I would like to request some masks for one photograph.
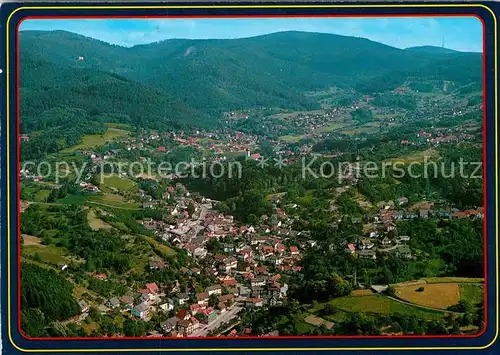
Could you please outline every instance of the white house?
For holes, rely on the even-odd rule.
[[[160,308],[164,311],[168,312],[174,310],[175,306],[174,302],[171,298],[167,299],[167,302],[161,305],[160,304]]]
[[[209,296],[213,294],[221,295],[222,293],[222,287],[219,285],[214,285],[206,288],[205,290],[209,295]]]
[[[181,293],[177,295],[178,301],[180,305],[182,305],[189,301],[189,297],[188,295],[184,293]]]

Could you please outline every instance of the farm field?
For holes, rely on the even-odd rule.
[[[309,324],[316,326],[319,326],[324,325],[327,329],[331,329],[333,327],[333,323],[325,320],[325,319],[313,315],[309,315],[304,318],[304,321]]]
[[[89,201],[99,204],[108,205],[114,207],[126,209],[134,209],[138,208],[140,204],[135,202],[128,202],[124,201],[123,197],[115,194],[105,193],[106,194],[92,196]]]
[[[347,128],[342,130],[342,133],[349,135],[355,135],[364,133],[369,134],[376,133],[380,131],[379,124],[377,123],[368,123],[366,124],[358,127],[352,128]]]
[[[343,128],[352,124],[349,123],[335,122],[326,126],[318,128],[315,131],[315,133],[327,133],[335,131]]]
[[[428,150],[417,152],[403,156],[387,160],[393,165],[398,164],[407,164],[420,162],[418,163],[424,163],[427,159],[427,161],[431,161],[438,160],[439,156],[438,152],[434,149],[428,149]]]
[[[368,289],[363,289],[365,290],[353,290],[351,294],[351,296],[369,296],[374,294],[372,290]]]
[[[451,306],[456,305],[460,300],[460,291],[459,284],[455,283],[445,283],[441,284],[435,283],[436,284],[412,285],[401,287],[396,287],[395,290],[396,296],[401,299],[409,302],[415,304],[433,308],[446,309]]]
[[[402,303],[396,301],[384,296],[376,294],[370,294],[372,295],[356,296],[348,296],[337,298],[327,302],[332,305],[343,311],[352,312],[372,313],[383,314],[393,314],[397,313],[409,316],[414,316],[422,318],[435,319],[443,317],[443,312],[423,309]],[[314,313],[322,309],[326,303],[321,303],[311,308],[310,311]]]
[[[422,279],[425,281],[429,284],[434,283],[483,283],[485,279],[481,278],[474,278],[454,277],[435,277],[433,278],[428,278]]]
[[[69,153],[74,152],[81,149],[86,149],[98,147],[103,145],[113,140],[114,138],[127,136],[130,133],[127,131],[122,129],[114,128],[110,127],[103,135],[88,135],[83,137],[83,142],[75,146],[64,149],[61,153]]]
[[[302,138],[302,136],[298,136],[287,135],[283,136],[281,136],[280,135],[279,140],[287,143],[294,143],[300,141]]]
[[[131,191],[135,189],[136,187],[136,183],[128,178],[115,175],[111,176],[102,176],[102,174],[99,178],[99,181],[101,181],[100,187],[103,189],[108,188],[113,188],[118,190],[127,191]]]

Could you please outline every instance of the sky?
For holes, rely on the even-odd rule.
[[[427,45],[440,46],[444,38],[444,47],[461,51],[482,52],[482,25],[479,19],[472,17],[435,17],[401,18],[289,18],[231,19],[107,19],[59,20],[27,19],[21,25],[19,30],[65,30],[101,40],[110,43],[127,47],[155,42],[173,38],[203,39],[214,38],[242,38],[289,30],[329,33],[365,38],[399,48]]]

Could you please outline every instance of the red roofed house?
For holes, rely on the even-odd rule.
[[[456,218],[464,218],[468,216],[466,212],[459,211],[454,213],[453,214],[452,216]]]
[[[255,277],[253,273],[249,272],[247,273],[243,273],[242,276],[244,279],[250,279],[250,280],[254,278]]]
[[[263,305],[263,299],[259,298],[247,298],[245,301],[245,305],[248,307],[262,307]]]
[[[352,254],[355,252],[355,248],[354,244],[351,243],[347,245],[347,247],[346,251]]]
[[[275,248],[276,253],[280,254],[280,255],[284,253],[286,249],[285,245],[284,245],[280,243],[276,243]]]
[[[262,156],[258,153],[250,155],[251,159],[256,160],[260,159],[261,157]]]
[[[161,146],[156,149],[160,152],[165,152],[166,150],[167,149],[163,146]]]
[[[178,313],[176,315],[177,318],[181,320],[186,320],[190,319],[190,316],[188,312],[184,309],[180,309]]]
[[[197,295],[196,293],[196,298],[199,305],[204,305],[202,304],[208,303],[209,299],[209,294],[207,293],[198,293]]]
[[[290,248],[290,252],[292,256],[294,255],[298,255],[299,253],[299,251],[297,247],[295,246],[291,246]]]
[[[148,289],[150,293],[155,294],[158,292],[158,285],[157,287],[156,283],[148,283],[150,284],[146,284],[146,288]]]
[[[217,317],[217,312],[211,307],[209,307],[205,309],[201,312],[207,316],[207,322],[209,322],[213,320]]]
[[[380,217],[381,221],[385,222],[393,220],[394,214],[392,211],[388,211],[381,214]]]
[[[96,274],[92,275],[94,276],[94,278],[101,280],[107,280],[107,275],[102,273],[103,274]]]
[[[224,281],[223,279],[223,284],[227,286],[232,286],[236,285],[236,280],[234,279],[225,279]]]
[[[268,256],[272,255],[274,251],[273,247],[268,245],[264,245],[261,247],[261,251],[263,255]]]
[[[254,270],[256,273],[263,274],[268,274],[268,268],[265,266],[258,266],[260,267],[255,267]]]
[[[478,216],[482,217],[483,216],[483,212],[480,208],[479,210],[465,210],[464,213],[466,213],[467,216]]]
[[[193,315],[196,315],[197,313],[202,311],[202,307],[198,304],[193,304],[191,305],[190,306],[190,310]]]
[[[279,208],[278,207],[276,211],[278,215],[280,218],[284,218],[286,217],[286,213],[281,209]]]
[[[396,229],[396,225],[393,223],[389,221],[384,223],[384,227],[388,232]]]
[[[246,249],[240,250],[239,254],[243,257],[244,261],[245,260],[250,257],[251,257],[253,253],[251,249],[247,248],[249,249]]]

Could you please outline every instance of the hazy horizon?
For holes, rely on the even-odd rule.
[[[430,17],[428,18],[295,18],[291,19],[275,18],[245,19],[107,19],[61,20],[28,19],[21,24],[20,31],[54,31],[61,30],[96,39],[111,44],[129,48],[134,46],[155,43],[173,39],[236,39],[254,37],[276,33],[292,31],[330,34],[351,37],[363,38],[401,49],[412,47],[427,46],[441,47],[444,40],[444,48],[465,52],[482,52],[482,24],[476,17],[441,18]]]

